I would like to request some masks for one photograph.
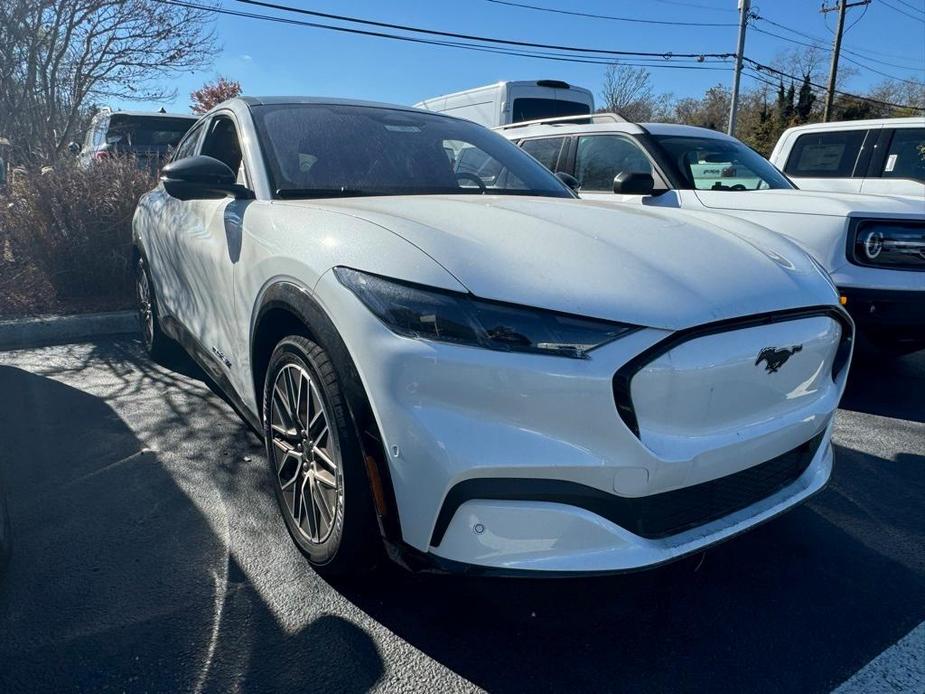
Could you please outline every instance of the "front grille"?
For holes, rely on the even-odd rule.
[[[673,535],[731,514],[771,496],[799,478],[810,464],[823,438],[823,432],[801,445],[775,458],[737,473],[686,488],[638,498],[621,497],[592,487],[568,481],[533,478],[474,478],[457,483],[447,494],[437,518],[431,538],[431,546],[439,546],[456,512],[463,503],[472,499],[553,502],[585,509],[645,538],[655,539]]]
[[[676,534],[734,513],[772,495],[798,479],[808,467],[820,445],[823,435],[821,433],[808,442],[768,461],[733,474],[693,486],[650,496],[628,499],[623,497],[620,504],[624,508],[622,521],[617,521],[619,525],[640,536],[654,539]]]

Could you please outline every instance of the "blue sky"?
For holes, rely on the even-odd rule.
[[[211,69],[172,80],[178,98],[163,105],[170,111],[187,112],[190,92],[218,74],[240,81],[246,93],[257,95],[288,94],[335,96],[410,104],[427,97],[506,79],[561,79],[599,91],[605,66],[566,63],[413,44],[220,15],[215,25],[222,50]],[[314,10],[439,30],[535,42],[634,51],[705,53],[735,52],[736,28],[636,24],[546,13],[478,0],[458,0],[454,2],[291,0],[278,2]],[[848,26],[858,19],[845,36],[844,47],[864,54],[865,58],[919,68],[910,70],[870,62],[873,68],[900,77],[925,79],[925,0],[873,0],[862,18],[863,8],[849,9]],[[736,0],[513,0],[517,2],[566,10],[663,21],[736,23]],[[821,15],[818,0],[765,0],[752,8],[768,19],[830,42],[836,14]],[[673,93],[678,97],[699,95],[712,84],[731,84],[731,66],[720,65],[720,71],[651,68],[656,89]],[[766,63],[793,44],[751,30],[744,55]],[[850,90],[861,90],[885,78],[863,69],[844,86]],[[232,0],[221,0],[225,8],[293,17],[285,13],[244,5]],[[761,21],[753,25],[800,41],[805,39]],[[163,104],[118,103],[112,105],[125,108],[158,108]],[[742,80],[746,88],[755,84],[749,79]]]

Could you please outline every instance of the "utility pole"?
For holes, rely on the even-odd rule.
[[[727,131],[730,136],[734,135],[739,96],[740,82],[746,31],[750,8],[750,0],[738,0],[738,7],[740,14],[740,20],[738,32],[737,48],[735,58],[734,77]]]
[[[872,0],[859,0],[855,2],[846,2],[846,0],[836,0],[836,7],[827,7],[824,3],[820,11],[824,14],[833,11],[838,11],[837,25],[834,38],[831,63],[824,110],[823,121],[829,122],[831,115],[834,98],[837,71],[845,20],[846,10],[851,7],[867,5]]]

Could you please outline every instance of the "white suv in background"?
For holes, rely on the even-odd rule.
[[[783,133],[771,155],[770,161],[786,173],[800,189],[892,195],[906,195],[925,200],[925,117],[915,117],[811,124],[790,128]]]
[[[138,299],[145,345],[154,356],[175,339],[194,355],[266,442],[268,469],[283,518],[295,542],[315,566],[332,573],[357,571],[375,560],[382,536],[392,556],[410,566],[474,571],[541,573],[615,571],[654,565],[712,545],[781,513],[821,489],[831,475],[833,417],[847,377],[854,330],[827,275],[799,247],[757,225],[726,219],[722,227],[669,210],[616,209],[577,200],[555,176],[503,138],[474,123],[420,110],[330,99],[244,97],[219,105],[194,126],[162,173],[162,184],[141,199],[134,220]]]
[[[576,188],[583,199],[609,204],[670,208],[711,214],[712,223],[722,224],[714,213],[759,224],[791,238],[809,252],[829,272],[865,340],[885,353],[903,354],[925,347],[925,199],[799,190],[769,162],[739,140],[711,130],[683,125],[629,123],[613,113],[503,126],[500,131]]]

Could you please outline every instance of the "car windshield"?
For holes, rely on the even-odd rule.
[[[474,123],[438,115],[378,107],[329,104],[285,104],[253,107],[254,120],[265,158],[272,187],[278,198],[445,194],[500,194],[572,197],[571,192],[545,168],[504,138]]]
[[[691,187],[699,190],[732,191],[778,189],[790,189],[795,188],[783,174],[759,154],[739,141],[708,137],[673,136],[655,135],[654,139],[687,179]]]
[[[111,145],[125,145],[135,147],[144,147],[148,146],[157,147],[176,146],[182,137],[196,121],[196,118],[130,116],[115,114],[111,117],[106,137],[107,143]]]

